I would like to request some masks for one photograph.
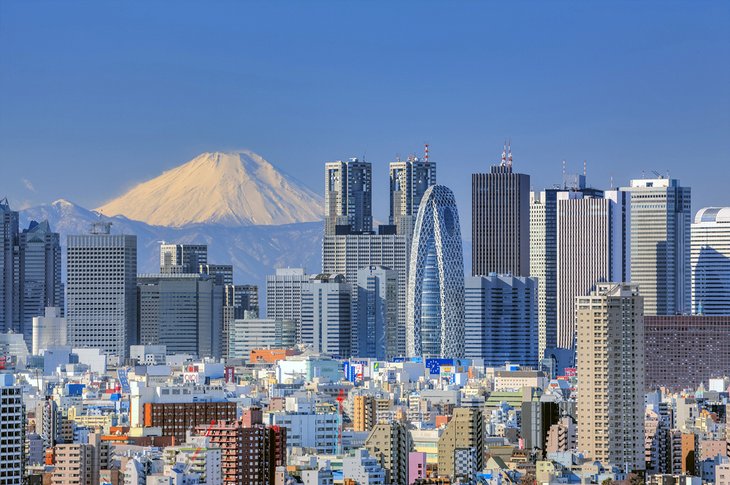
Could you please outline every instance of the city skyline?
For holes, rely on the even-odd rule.
[[[236,7],[228,5],[201,12],[184,3],[172,13],[160,6],[119,6],[118,16],[98,18],[96,9],[46,4],[44,11],[9,1],[2,6],[5,21],[0,32],[0,70],[14,74],[0,77],[0,159],[24,163],[4,163],[10,184],[2,189],[16,208],[67,198],[87,207],[97,207],[141,181],[205,151],[248,147],[261,153],[316,191],[321,184],[317,168],[322,161],[362,157],[374,163],[374,213],[384,220],[388,209],[383,186],[389,161],[421,151],[424,142],[431,144],[431,159],[443,165],[440,182],[453,189],[462,212],[468,205],[468,175],[497,162],[504,138],[512,138],[515,169],[530,174],[534,191],[560,183],[563,159],[571,172],[579,172],[587,159],[589,184],[609,189],[611,176],[616,186],[653,171],[679,178],[687,186],[700,187],[694,208],[723,205],[720,182],[688,167],[699,162],[709,171],[720,171],[728,160],[730,119],[729,66],[716,60],[729,57],[730,47],[723,29],[730,18],[730,6],[707,3],[688,11],[675,4],[642,3],[629,14],[604,6],[557,9],[537,4],[475,7],[394,6],[389,21],[379,22],[382,10],[347,5],[333,9],[311,6],[296,12],[263,5]],[[426,36],[386,36],[397,25],[426,25],[434,13],[444,20]],[[236,19],[255,16],[280,22],[276,35],[261,31],[268,22],[242,28]],[[210,32],[191,41],[184,26]],[[133,24],[137,40],[121,35]],[[370,32],[361,39],[353,38],[350,29]],[[342,40],[336,47],[330,41],[333,35]],[[411,82],[409,73],[425,82]]]

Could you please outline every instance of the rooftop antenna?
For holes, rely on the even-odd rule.
[[[512,159],[511,142],[511,138],[509,139],[508,150],[508,165],[511,169],[512,165],[512,163],[513,157]]]
[[[585,178],[587,175],[587,160],[584,159],[584,172],[583,174]]]
[[[424,160],[427,164],[429,161],[429,145],[430,144],[426,143],[424,145]]]
[[[502,153],[500,166],[504,166],[506,165],[507,145],[506,138],[503,147],[503,151]]]
[[[614,188],[614,184],[613,177],[611,174],[610,179],[610,189],[613,189]]]
[[[567,189],[566,174],[566,162],[564,159],[562,162],[562,173],[563,185],[563,189]]]

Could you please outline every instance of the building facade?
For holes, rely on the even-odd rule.
[[[644,443],[644,335],[643,300],[636,285],[620,283],[600,283],[589,295],[576,297],[577,335],[577,372],[581,380],[577,400],[578,446],[591,459],[632,471],[645,470]]]
[[[297,343],[301,343],[301,301],[302,285],[309,282],[310,276],[306,274],[304,268],[277,268],[275,274],[266,276],[266,318],[277,320],[290,320],[295,323],[297,338]]]
[[[293,348],[296,344],[296,326],[292,320],[252,319],[236,319],[230,327],[228,339],[229,344],[228,359],[240,358],[248,360],[252,350],[268,348],[274,349]]]
[[[474,457],[474,471],[481,471],[484,467],[484,417],[482,411],[477,408],[455,408],[452,417],[438,441],[438,475],[456,480],[458,450],[473,450],[469,455]],[[475,477],[459,477],[466,481],[473,481]]]
[[[0,375],[0,428],[2,432],[2,439],[0,439],[0,482],[4,485],[23,485],[25,481],[25,442],[26,436],[25,407],[23,403],[23,394],[21,386],[16,386],[13,375],[8,373]]]
[[[376,358],[380,360],[391,359],[399,354],[397,345],[398,339],[398,294],[397,273],[392,270],[377,266],[359,269],[357,274],[356,327],[358,348],[354,354],[359,357]]]
[[[208,357],[221,358],[222,352],[224,305],[224,288],[215,279],[205,275],[188,273],[175,274],[139,274],[137,280],[139,299],[139,315],[140,343],[148,345],[165,345],[169,354],[187,353],[201,358]]]
[[[325,353],[334,357],[348,358],[351,352],[350,343],[352,318],[351,305],[351,288],[342,274],[321,274],[314,277],[302,286],[301,332],[303,344],[310,346],[315,353]]]
[[[380,423],[375,425],[365,442],[365,447],[371,456],[377,459],[380,465],[386,471],[386,483],[397,485],[409,485],[409,454],[413,449],[413,440],[406,424],[398,421],[392,421],[387,423]]]
[[[472,174],[472,276],[487,275],[491,273],[510,274],[517,276],[529,276],[529,218],[530,176],[525,174],[513,173],[511,148],[508,155],[506,146],[500,164],[491,167],[490,173]]]
[[[95,223],[89,235],[69,235],[67,247],[67,307],[68,341],[73,347],[96,348],[122,359],[127,357],[130,345],[137,344],[137,238],[133,235],[114,235],[110,233],[111,223]]]
[[[691,313],[709,315],[730,315],[730,208],[709,207],[699,210],[691,227]]]
[[[631,180],[630,187],[621,189],[630,193],[631,265],[630,281],[640,286],[642,294],[645,299],[645,315],[672,315],[690,312],[691,288],[690,256],[691,218],[691,191],[689,187],[681,187],[677,179],[658,178]]]
[[[645,340],[646,362],[645,384],[647,392],[665,387],[675,393],[686,389],[696,389],[702,382],[706,387],[710,378],[730,375],[730,316],[710,315],[673,315],[671,316],[646,316],[644,320],[645,324]]]
[[[574,348],[575,332],[575,297],[587,294],[600,282],[626,280],[628,271],[628,251],[626,245],[627,237],[625,193],[618,191],[606,191],[602,197],[589,196],[581,192],[558,192],[557,197],[556,280],[557,346],[561,348]]]
[[[425,192],[419,208],[410,254],[407,297],[406,352],[408,356],[459,357],[464,356],[464,273],[461,234],[457,207],[453,193],[446,186],[434,185]]]
[[[368,233],[372,231],[372,168],[370,162],[360,161],[356,158],[352,158],[347,161],[326,162],[325,167],[325,235],[356,233]]]
[[[160,249],[160,272],[164,274],[190,273],[199,273],[201,265],[207,264],[207,258],[208,254],[207,245],[203,244],[169,244],[162,242]]]
[[[390,210],[389,223],[397,227],[397,234],[405,235],[410,239],[412,234],[420,202],[427,189],[431,186],[436,184],[436,164],[426,159],[422,160],[412,155],[405,161],[398,160],[390,163]]]
[[[482,360],[485,366],[496,367],[509,363],[535,367],[538,363],[538,317],[537,282],[534,278],[516,277],[509,275],[472,276],[465,279],[465,357]]]

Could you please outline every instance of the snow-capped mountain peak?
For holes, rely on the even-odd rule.
[[[152,225],[176,227],[199,223],[211,223],[229,226],[252,225],[275,225],[322,220],[322,198],[306,187],[279,171],[260,155],[248,150],[236,152],[210,152],[201,154],[188,162],[136,186],[123,195],[101,206],[96,210],[107,216],[120,215]]]

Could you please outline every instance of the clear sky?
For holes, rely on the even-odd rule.
[[[434,2],[144,2],[0,1],[0,197],[7,194],[15,208],[65,198],[92,208],[142,181],[206,151],[251,148],[320,193],[323,187],[322,162],[362,155],[374,164],[376,219],[386,220],[387,163],[398,154],[420,153],[424,142],[431,143],[431,158],[439,163],[439,181],[456,191],[465,233],[470,219],[470,174],[498,161],[504,139],[511,136],[516,170],[530,174],[536,190],[561,181],[561,160],[567,160],[569,170],[579,171],[587,159],[589,182],[596,186],[622,185],[653,170],[676,177],[693,188],[693,208],[730,203],[730,2]]]

